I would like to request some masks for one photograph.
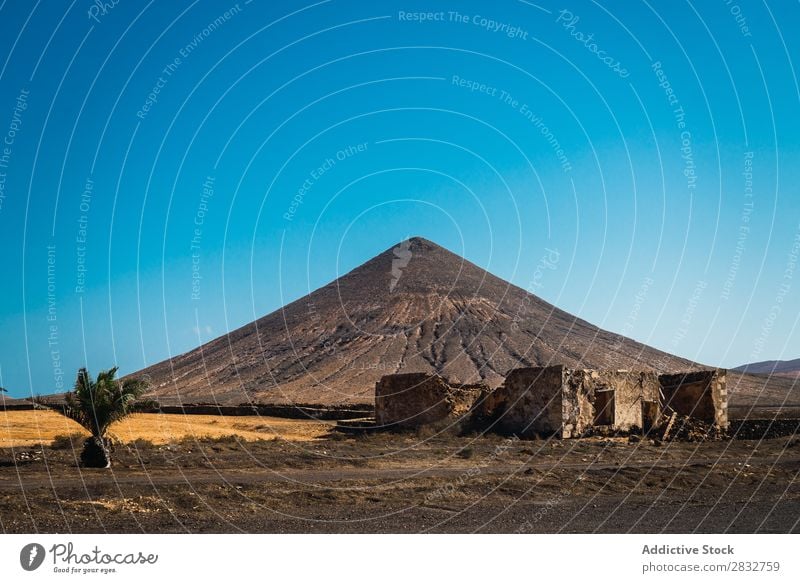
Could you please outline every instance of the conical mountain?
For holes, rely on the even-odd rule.
[[[256,321],[189,352],[141,371],[150,377],[157,395],[163,401],[238,403],[250,401],[264,403],[372,403],[375,382],[384,374],[403,372],[437,372],[457,382],[483,382],[497,386],[508,371],[514,367],[557,364],[586,368],[681,370],[696,366],[690,362],[596,327],[495,276],[455,254],[423,238],[412,238],[396,245],[320,289]]]

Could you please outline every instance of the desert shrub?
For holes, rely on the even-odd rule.
[[[229,434],[212,437],[187,437],[183,439],[181,443],[185,445],[190,444],[200,446],[206,445],[217,446],[228,446],[228,449],[234,449],[238,447],[240,443],[245,442],[242,438],[234,434]],[[221,451],[221,449],[215,449],[215,451]]]
[[[331,441],[345,441],[350,439],[352,436],[342,431],[333,431],[325,438]]]
[[[472,447],[468,447],[462,449],[458,451],[456,455],[461,458],[464,459],[470,459],[475,456],[475,451]]]
[[[414,430],[416,437],[422,439],[429,439],[435,436],[437,432],[432,425],[421,425]]]
[[[236,444],[243,440],[238,435],[234,434],[229,434],[210,438],[210,440],[216,443],[227,443]]]
[[[361,457],[354,457],[347,459],[347,464],[348,462],[351,466],[358,467],[367,467],[370,461],[365,458]]]
[[[142,450],[151,449],[156,446],[149,440],[141,438],[138,438],[128,443],[128,447],[135,450]]]
[[[246,441],[235,434],[225,434],[217,436],[193,435],[187,435],[180,438],[170,445],[174,447],[198,447],[218,445],[229,445],[236,446],[240,442]]]
[[[85,440],[87,436],[77,432],[69,434],[60,434],[54,437],[54,438],[50,445],[50,448],[56,450],[72,450],[82,448]]]
[[[363,432],[358,432],[351,434],[344,434],[349,438],[351,438],[357,441],[368,442],[374,442],[381,435],[379,432],[365,431]]]

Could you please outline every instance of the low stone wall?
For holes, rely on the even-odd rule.
[[[136,409],[140,412],[146,412],[171,414],[239,416],[261,416],[300,419],[336,420],[356,419],[374,415],[374,408],[368,406],[330,407],[310,405],[250,405],[228,406],[209,404],[185,404],[187,405],[164,406],[150,406]]]
[[[13,411],[28,410],[41,409],[42,407],[38,406],[33,403],[27,402],[20,402],[16,403],[0,403],[0,411]]]
[[[452,384],[442,376],[422,373],[407,373],[383,376],[376,384],[375,417],[377,426],[401,428],[414,428],[428,425],[452,423],[468,419],[472,414],[472,409],[488,392],[488,387],[481,385],[462,385]]]
[[[783,419],[765,420],[750,419],[746,420],[735,420],[731,421],[728,430],[728,435],[734,439],[749,440],[757,440],[789,436],[796,436],[795,440],[800,440],[800,420],[796,419]]]

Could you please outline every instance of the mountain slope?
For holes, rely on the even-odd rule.
[[[139,372],[150,377],[157,397],[163,402],[178,400],[183,402],[340,403],[372,403],[375,382],[384,374],[399,372],[437,372],[459,382],[483,381],[495,386],[512,367],[558,364],[589,368],[679,370],[696,367],[694,363],[598,328],[565,312],[425,239],[411,238],[386,251],[320,289],[256,321],[189,352]],[[744,390],[755,390],[749,380]]]
[[[754,374],[764,375],[781,376],[789,378],[800,378],[800,358],[786,361],[780,360],[765,361],[747,364],[731,369],[740,372]]]

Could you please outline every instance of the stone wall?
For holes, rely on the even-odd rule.
[[[377,425],[398,428],[415,428],[427,425],[440,424],[454,424],[470,416],[475,403],[485,396],[489,388],[483,385],[464,385],[452,384],[442,376],[423,373],[406,373],[383,376],[376,384],[375,416]]]
[[[578,437],[595,428],[602,427],[612,431],[629,431],[642,428],[644,423],[643,410],[643,402],[657,404],[659,399],[659,383],[656,373],[624,371],[569,370],[565,372],[564,388],[563,425],[562,438]]]
[[[685,372],[681,373],[660,375],[659,380],[667,413],[673,412],[698,419],[724,429],[728,427],[726,375],[726,370],[712,370]]]
[[[563,423],[561,437],[565,438],[578,437],[589,429],[594,423],[595,413],[593,384],[590,371],[569,369],[564,371],[564,377],[562,389],[563,393],[562,417]]]
[[[656,373],[620,371],[601,371],[570,369],[559,365],[550,367],[519,368],[509,372],[505,384],[485,400],[487,417],[494,417],[498,431],[524,436],[536,434],[545,435],[558,435],[564,438],[579,437],[599,427],[612,431],[627,431],[644,426],[643,402],[652,404],[649,412],[655,424],[658,416],[659,384]],[[601,392],[608,400],[607,419],[601,418]]]
[[[504,432],[525,436],[536,434],[559,434],[562,428],[563,390],[565,368],[560,365],[548,367],[540,367],[520,368],[510,371],[503,386],[495,390],[491,400],[499,404],[499,409],[495,415],[497,419],[497,429]]]

